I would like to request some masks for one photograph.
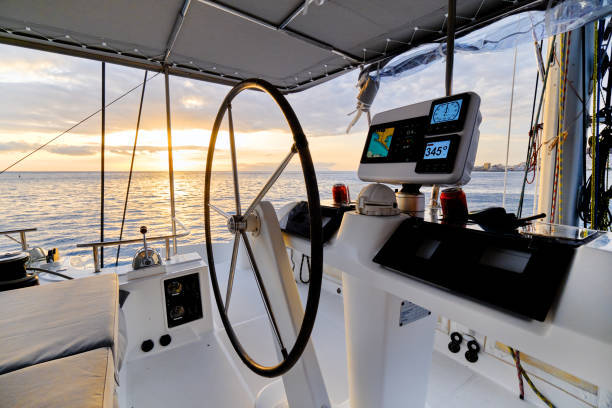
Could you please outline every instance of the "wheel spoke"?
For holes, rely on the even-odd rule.
[[[231,105],[228,105],[228,112],[229,134],[231,156],[232,162],[232,167],[234,190],[236,209],[236,215],[241,216],[241,207],[239,191],[239,187],[237,165],[235,142],[233,122],[232,112]]]
[[[231,298],[235,273],[237,257],[239,248],[240,238],[239,233],[236,233],[234,241],[231,260],[229,273],[228,280],[226,295],[225,308],[226,314],[228,311]]]
[[[297,148],[294,143],[289,153],[270,177],[262,189],[248,208],[245,212],[245,217],[249,215],[259,203],[274,184],[280,176],[291,160],[293,156],[297,153]]]
[[[287,352],[282,340],[271,306],[268,295],[255,260],[254,255],[247,236],[245,232],[241,232],[241,234],[254,275],[261,296],[271,325],[276,339],[280,348],[281,353],[286,359]]]
[[[231,216],[227,213],[218,207],[210,203],[209,202],[209,207],[213,209],[222,216],[227,219],[231,218]]]

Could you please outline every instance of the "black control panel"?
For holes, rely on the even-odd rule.
[[[530,237],[515,233],[501,233],[484,231],[478,228],[426,222],[413,218],[406,220],[398,227],[372,261],[401,274],[502,309],[527,318],[544,321],[554,301],[572,262],[576,247],[587,241],[558,240],[545,237]]]
[[[420,116],[402,120],[371,125],[361,159],[361,163],[417,163],[413,172],[423,174],[452,173],[454,169],[464,128],[471,95],[466,93],[432,101],[428,116]]]
[[[203,314],[199,275],[198,273],[194,273],[164,280],[163,284],[165,297],[167,324],[169,329],[202,318]]]

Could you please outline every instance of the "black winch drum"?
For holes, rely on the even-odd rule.
[[[3,291],[38,285],[38,276],[35,274],[29,274],[26,269],[26,265],[29,260],[29,254],[25,252],[17,252],[13,253],[7,253],[0,256],[0,291]]]

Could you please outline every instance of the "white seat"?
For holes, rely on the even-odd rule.
[[[26,367],[100,348],[111,348],[118,370],[122,354],[119,345],[119,333],[118,278],[113,273],[91,277],[20,289],[0,293],[0,309],[2,313],[0,320],[0,375]]]
[[[0,406],[7,408],[17,407],[80,408],[109,408],[118,406],[115,395],[114,370],[113,354],[111,348],[99,348],[93,350],[23,368],[0,376]]]

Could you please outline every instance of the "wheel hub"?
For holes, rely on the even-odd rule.
[[[227,227],[230,233],[235,234],[238,232],[243,232],[247,230],[247,221],[241,216],[234,215],[227,219]]]

